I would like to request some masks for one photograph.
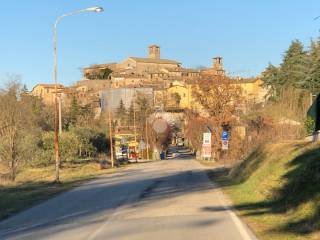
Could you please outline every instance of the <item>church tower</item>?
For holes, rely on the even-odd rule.
[[[160,46],[154,45],[152,45],[148,47],[148,58],[155,59],[160,59]]]
[[[215,75],[219,75],[224,76],[225,74],[225,70],[223,68],[223,58],[218,56],[214,58],[213,59],[213,65],[212,67],[215,73]]]

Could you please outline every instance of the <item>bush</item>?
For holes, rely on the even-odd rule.
[[[86,157],[97,156],[97,154],[102,153],[107,151],[107,146],[109,145],[105,134],[98,130],[90,128],[84,127],[75,127],[69,130],[74,133],[77,137],[80,143],[79,146],[79,157]]]
[[[89,128],[84,127],[80,128],[73,127],[68,131],[64,132],[59,135],[59,153],[61,162],[64,162],[76,160],[80,158],[91,157],[96,156],[100,153],[106,152],[108,144],[108,142],[105,134],[96,130]],[[35,157],[33,161],[33,165],[38,165],[46,166],[50,164],[54,163],[54,131],[48,132],[43,132],[41,138],[38,151],[35,153]]]
[[[313,133],[315,129],[315,123],[314,119],[308,116],[304,124],[306,133],[308,135],[314,134]]]
[[[59,137],[59,153],[61,162],[75,160],[78,156],[78,149],[80,144],[78,139],[76,135],[72,132],[63,132]],[[41,144],[40,145],[41,149],[42,150],[38,152],[38,157],[37,162],[42,165],[46,165],[50,164],[54,162],[54,132],[50,131],[52,132],[44,132],[42,136]]]

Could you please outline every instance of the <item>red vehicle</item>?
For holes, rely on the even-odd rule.
[[[138,158],[138,154],[136,153],[135,148],[134,146],[129,146],[128,151],[128,159],[137,159]]]

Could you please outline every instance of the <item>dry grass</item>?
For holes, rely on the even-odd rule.
[[[320,177],[319,161],[320,155],[319,145],[310,144],[296,141],[278,144],[270,144],[259,148],[245,160],[245,162],[232,171],[228,176],[219,174],[209,173],[209,177],[223,186],[224,191],[231,199],[238,211],[238,212],[255,232],[260,240],[282,240],[319,239],[320,221],[320,187],[316,179]]]
[[[205,166],[212,167],[210,166],[215,167],[220,165],[220,164],[213,160],[205,160],[201,158],[202,159],[196,159],[198,162]]]

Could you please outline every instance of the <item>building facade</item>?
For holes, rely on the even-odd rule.
[[[32,89],[31,94],[31,95],[39,97],[43,102],[44,104],[49,105],[53,105],[55,101],[55,84],[38,84]],[[59,96],[64,95],[65,89],[65,88],[63,85],[59,84],[57,86],[57,92]]]

